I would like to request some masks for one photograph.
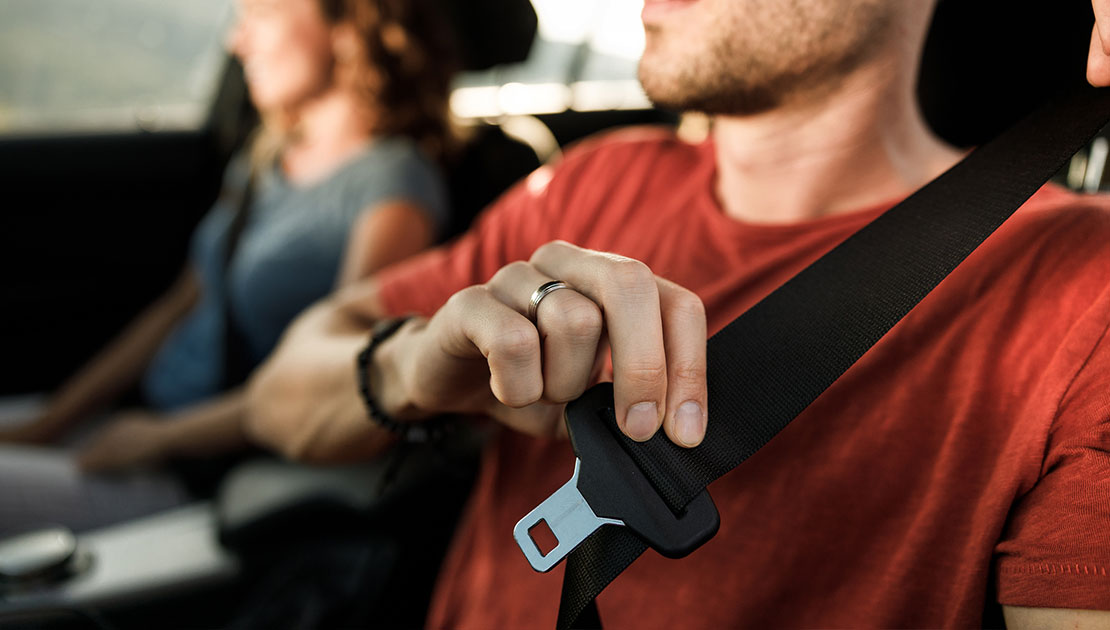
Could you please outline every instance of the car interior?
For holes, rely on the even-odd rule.
[[[0,628],[237,628],[414,627],[422,624],[439,565],[476,471],[484,429],[477,428],[436,443],[400,447],[375,463],[337,467],[310,467],[262,455],[237,464],[210,497],[167,512],[79,534],[50,526],[0,542]],[[0,422],[37,403],[171,283],[186,254],[190,233],[218,195],[222,171],[257,121],[240,67],[219,44],[231,4],[222,0],[195,5],[213,13],[204,45],[208,75],[194,112],[137,102],[122,114],[61,123],[39,112],[15,114],[19,101],[2,95],[48,64],[33,47],[64,37],[40,25],[67,12],[91,24],[93,9],[65,0],[20,0],[0,9],[0,91],[0,189],[7,200],[0,215],[0,276],[4,321],[0,337],[6,359],[0,372]],[[614,127],[645,124],[680,126],[688,138],[706,133],[695,117],[653,108],[636,84],[637,0],[562,3],[557,0],[438,0],[457,33],[464,70],[456,80],[450,105],[468,143],[446,172],[454,215],[446,240],[461,233],[504,190],[581,139]],[[918,81],[922,108],[937,134],[961,147],[973,147],[1005,129],[1055,90],[1081,81],[1091,19],[1089,3],[1076,0],[1039,8],[941,0]],[[1075,190],[1102,191],[1108,144],[1106,130],[1056,178]],[[123,1],[111,3],[110,21],[132,13],[135,25],[122,25],[159,44],[174,41],[175,34],[151,35],[158,20],[138,16],[149,8]]]

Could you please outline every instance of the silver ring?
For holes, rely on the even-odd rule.
[[[556,290],[570,288],[564,281],[554,280],[542,284],[533,292],[529,300],[528,313],[528,317],[531,321],[536,322],[537,312],[540,302],[547,296]]]

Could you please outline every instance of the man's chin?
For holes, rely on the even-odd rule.
[[[638,69],[638,77],[645,94],[655,106],[665,110],[698,112],[710,115],[749,116],[769,111],[779,106],[784,101],[784,95],[768,85],[750,85],[739,79],[727,80],[726,76],[715,82],[705,80],[715,75],[709,72],[690,73],[683,71],[682,65],[673,58],[663,58],[658,55],[645,52]],[[699,67],[698,64],[688,64],[692,67]]]
[[[680,112],[695,112],[713,116],[751,116],[775,109],[781,101],[772,94],[753,91],[742,94],[733,93],[727,94],[708,92],[684,91],[673,87],[666,89],[650,87],[641,81],[645,94],[655,107],[666,110]]]

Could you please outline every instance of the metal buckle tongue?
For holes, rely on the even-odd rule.
[[[516,524],[513,531],[514,538],[531,565],[536,571],[545,572],[554,567],[577,546],[604,524],[625,525],[621,520],[597,517],[577,487],[581,462],[577,457],[572,478]],[[557,546],[544,555],[531,536],[531,530],[542,521],[546,523],[558,541]]]
[[[688,554],[715,535],[719,527],[719,515],[707,491],[703,491],[687,505],[682,516],[675,515],[622,446],[613,416],[612,383],[602,383],[585,392],[579,399],[567,405],[565,416],[576,459],[574,472],[570,480],[515,525],[514,538],[533,568],[542,572],[548,571],[603,525],[627,526],[650,546],[666,557],[679,558]],[[543,520],[558,540],[557,546],[546,554],[542,553],[529,532]]]

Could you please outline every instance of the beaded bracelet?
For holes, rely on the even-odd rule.
[[[378,404],[370,390],[368,370],[374,351],[380,344],[399,330],[411,317],[407,316],[389,320],[382,320],[374,325],[368,345],[357,355],[357,380],[361,396],[371,421],[386,430],[399,436],[402,441],[416,443],[433,441],[443,436],[449,426],[446,417],[417,422],[399,422],[383,411]]]

